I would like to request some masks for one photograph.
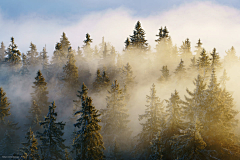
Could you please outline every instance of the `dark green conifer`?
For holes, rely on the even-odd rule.
[[[101,126],[98,123],[102,121],[98,118],[101,114],[98,114],[98,112],[92,104],[92,99],[86,95],[86,98],[85,96],[81,96],[82,101],[82,105],[80,110],[75,112],[75,115],[79,115],[80,113],[80,117],[74,125],[74,126],[79,128],[79,130],[75,132],[75,137],[73,141],[73,149],[76,153],[76,160],[81,159],[85,159],[100,160],[104,159],[103,149],[105,149],[103,145],[102,137],[100,133],[98,132],[101,130]],[[82,90],[83,94],[84,90]]]
[[[211,59],[211,63],[212,61],[211,66],[213,69],[214,67],[216,71],[219,71],[222,67],[222,65],[220,61],[220,57],[218,53],[216,52],[216,48],[214,48],[212,53],[211,54],[212,58]]]
[[[170,78],[169,71],[167,67],[167,66],[168,65],[164,66],[163,65],[162,70],[160,70],[162,73],[161,77],[158,79],[158,81],[163,82],[167,82]]]
[[[108,90],[109,95],[108,93],[106,100],[107,100],[107,104],[106,108],[102,110],[103,116],[102,114],[102,119],[103,127],[102,131],[104,138],[106,146],[106,147],[113,146],[114,140],[118,141],[119,142],[119,146],[121,150],[126,149],[128,145],[130,135],[131,135],[130,129],[128,127],[129,120],[128,119],[129,115],[127,114],[128,110],[124,101],[124,96],[122,90],[117,82],[117,80],[115,80],[115,81],[112,85],[110,90]]]
[[[15,70],[19,68],[21,65],[21,54],[19,50],[17,49],[17,45],[15,44],[14,39],[15,38],[11,37],[11,43],[8,48],[7,50],[7,54],[8,54],[7,60],[11,66],[14,66],[13,70],[14,68]]]
[[[36,45],[34,45],[31,41],[30,46],[30,51],[27,52],[27,60],[29,65],[33,67],[35,67],[40,63],[39,59],[40,60],[38,56],[39,53],[37,51]]]
[[[140,21],[139,20],[135,26],[135,29],[132,36],[130,36],[131,38],[130,37],[131,42],[131,46],[136,49],[139,49],[141,54],[142,51],[146,51],[148,48],[148,43],[146,43],[147,41],[145,38],[145,32],[142,28]]]
[[[156,92],[155,85],[153,84],[150,92],[150,96],[146,95],[148,105],[146,105],[146,107],[145,114],[139,115],[139,120],[143,120],[144,119],[146,120],[145,123],[140,123],[142,126],[142,130],[138,135],[138,142],[136,146],[135,150],[140,159],[144,159],[143,158],[147,159],[150,157],[151,151],[151,147],[150,149],[151,144],[150,143],[157,134],[157,133],[163,129],[165,124],[165,120],[163,110],[163,101],[160,101],[159,97],[156,96]]]
[[[40,148],[42,159],[53,159],[57,160],[60,159],[64,159],[65,155],[65,151],[63,151],[67,148],[64,144],[65,139],[61,138],[64,134],[63,130],[64,130],[65,123],[61,122],[56,122],[57,113],[55,111],[56,107],[54,101],[49,107],[49,111],[47,115],[46,117],[45,115],[44,121],[42,121],[40,122],[40,126],[42,126],[44,130],[43,132],[37,132],[37,137],[41,140],[41,144],[39,148]]]
[[[35,82],[32,83],[35,85],[31,87],[34,88],[34,92],[32,94],[31,92],[32,100],[35,100],[36,103],[39,107],[42,112],[42,117],[48,113],[48,108],[47,106],[51,104],[48,102],[48,98],[47,93],[48,95],[47,86],[47,82],[45,82],[45,79],[42,74],[40,70],[37,72],[37,76],[35,78]]]
[[[184,64],[184,60],[183,62],[182,58],[178,66],[175,70],[175,72],[174,72],[176,76],[180,79],[184,78],[185,76],[186,78],[186,69]]]
[[[27,160],[40,160],[40,157],[38,153],[38,146],[37,148],[38,143],[36,137],[35,139],[35,135],[30,126],[28,133],[27,131],[26,135],[25,137],[27,141],[28,142],[24,142],[21,144],[25,147],[19,149],[21,150],[19,151],[23,154],[23,158]]]
[[[68,52],[68,50],[71,44],[70,43],[65,33],[64,31],[60,40],[61,45],[62,49],[62,51],[63,51],[66,56]]]
[[[200,57],[200,53],[201,53],[203,49],[202,44],[200,39],[199,38],[197,45],[196,47],[195,45],[196,50],[194,52],[196,53],[195,56],[197,59]]]
[[[210,69],[210,66],[211,64],[209,56],[207,54],[205,49],[203,49],[201,53],[199,59],[198,57],[197,64],[199,73],[205,77],[207,73]]]
[[[8,101],[8,97],[7,99],[6,94],[4,91],[2,87],[0,87],[0,122],[2,123],[4,122],[4,118],[12,114],[9,113],[10,109],[11,108],[8,108],[10,104]]]

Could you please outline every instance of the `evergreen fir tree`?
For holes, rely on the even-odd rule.
[[[150,143],[159,131],[163,129],[165,124],[165,121],[163,111],[163,101],[160,101],[159,97],[156,96],[156,92],[155,85],[153,84],[150,92],[150,96],[146,95],[148,105],[146,105],[146,107],[145,114],[141,115],[139,115],[139,120],[147,119],[145,123],[140,123],[142,126],[143,127],[141,132],[138,135],[138,142],[135,149],[139,156],[140,156],[142,160],[143,158],[148,159],[150,155],[151,151],[150,150]]]
[[[102,87],[101,84],[102,86],[102,77],[100,73],[100,69],[97,70],[97,75],[95,81],[93,83],[93,87],[95,91],[100,92]]]
[[[62,51],[63,51],[66,56],[68,52],[68,50],[71,44],[70,43],[65,33],[64,31],[60,40],[61,45],[62,49]]]
[[[8,48],[7,51],[8,56],[7,60],[10,64],[12,67],[13,65],[15,70],[19,68],[21,64],[20,61],[21,63],[21,54],[19,50],[17,49],[17,45],[15,44],[14,39],[15,38],[11,37],[11,43]]]
[[[132,36],[130,36],[131,46],[136,49],[140,50],[140,53],[142,53],[142,51],[146,51],[148,47],[148,43],[146,43],[147,41],[145,38],[145,32],[142,28],[140,21],[139,20],[135,26],[135,29]]]
[[[39,60],[38,55],[39,53],[37,51],[36,45],[34,45],[31,41],[30,46],[30,51],[27,52],[27,56],[28,64],[33,67],[36,67],[40,61]]]
[[[106,42],[104,47],[103,54],[103,59],[106,59],[107,55],[107,52],[110,50],[107,50],[107,46]]]
[[[100,133],[98,132],[101,130],[101,126],[98,123],[102,121],[98,118],[100,115],[93,105],[92,106],[92,101],[91,97],[83,96],[81,96],[82,102],[82,106],[80,110],[75,113],[75,115],[79,115],[80,113],[80,117],[74,125],[74,126],[79,128],[79,130],[75,132],[75,137],[73,141],[73,149],[76,153],[76,159],[86,159],[97,160],[101,160],[105,158],[102,150],[105,149],[103,145],[102,137]],[[82,94],[84,91],[83,89]]]
[[[105,147],[112,146],[115,139],[119,142],[119,145],[121,149],[122,150],[127,147],[128,138],[131,134],[131,133],[128,127],[129,120],[128,119],[129,115],[127,114],[128,110],[124,101],[124,96],[122,90],[117,82],[117,80],[115,80],[115,81],[112,85],[110,90],[108,92],[109,94],[106,99],[107,101],[107,106],[106,108],[102,110],[103,116],[102,114],[102,119],[103,127],[102,132],[104,137],[105,145],[106,143]]]
[[[165,82],[169,80],[170,78],[169,71],[167,67],[167,66],[168,65],[164,66],[163,65],[162,70],[160,70],[162,73],[161,77],[158,79],[158,81],[163,82]]]
[[[24,125],[27,126],[29,127],[27,128],[31,127],[31,130],[36,131],[40,130],[40,126],[39,124],[41,117],[42,119],[41,107],[40,109],[39,105],[36,104],[35,100],[33,100],[32,104],[28,112],[30,114],[26,116],[28,120],[28,123]]]
[[[196,50],[194,52],[196,53],[195,56],[197,59],[200,57],[200,53],[201,53],[203,49],[202,44],[200,39],[199,38],[197,45],[196,47],[195,45]]]
[[[76,67],[75,62],[76,62],[75,57],[71,48],[70,46],[68,53],[68,60],[67,64],[63,67],[63,71],[64,75],[63,80],[65,83],[64,88],[66,89],[62,92],[67,92],[67,95],[71,97],[75,96],[75,93],[71,91],[74,90],[72,89],[78,88],[79,84],[78,77],[78,67]]]
[[[42,67],[42,71],[48,78],[50,70],[49,69],[49,58],[48,60],[49,56],[47,54],[46,47],[47,46],[43,47],[43,49],[41,53],[40,51],[40,55]]]
[[[197,61],[195,57],[195,55],[191,60],[191,64],[190,64],[188,69],[193,72],[197,71]]]
[[[212,59],[211,57],[212,62],[211,67],[216,69],[218,71],[222,68],[220,60],[220,56],[219,55],[216,51],[216,48],[214,48],[213,51],[212,55],[211,53]]]
[[[134,75],[133,74],[132,68],[128,62],[125,67],[124,65],[121,73],[122,75],[122,79],[123,83],[129,87],[133,87],[135,83],[136,83],[134,79],[135,79]]]
[[[197,63],[198,69],[200,74],[206,76],[206,75],[210,68],[210,64],[211,66],[209,56],[207,54],[205,49],[203,49],[201,53],[199,59],[198,57]]]
[[[179,51],[182,58],[186,63],[192,56],[191,48],[191,44],[188,38],[182,43],[184,44],[180,47]]]
[[[125,43],[125,47],[124,51],[126,51],[130,49],[131,47],[130,48],[131,43],[128,37],[125,42],[123,43]]]
[[[83,50],[85,56],[88,60],[92,59],[93,50],[91,48],[92,39],[91,39],[89,34],[87,32],[86,36],[86,40],[82,41],[84,42],[84,46],[83,47],[82,46]]]
[[[19,72],[19,74],[23,76],[28,75],[30,75],[30,73],[28,69],[28,66],[27,57],[23,52],[22,55],[22,64],[23,64]]]
[[[162,140],[160,134],[161,136],[160,132],[158,132],[155,137],[150,144],[151,144],[150,148],[151,152],[149,159],[150,160],[162,160],[163,156],[162,154],[164,145],[162,144]]]
[[[173,138],[173,143],[172,148],[174,157],[181,160],[198,160],[216,158],[215,156],[214,158],[214,152],[206,149],[207,144],[204,141],[204,140],[201,135],[201,126],[200,121],[197,120],[199,119],[195,119],[193,123],[193,127],[190,128],[186,133],[178,135],[175,135]]]
[[[175,72],[174,72],[176,76],[180,79],[184,78],[186,75],[186,71],[184,63],[184,62],[181,58],[181,60],[178,66],[175,70]]]
[[[47,86],[47,82],[45,82],[45,79],[42,74],[40,70],[37,72],[37,76],[35,78],[35,82],[32,83],[35,85],[31,87],[34,88],[34,92],[32,94],[31,92],[32,100],[35,100],[36,103],[39,107],[42,112],[42,117],[48,113],[48,111],[47,106],[51,104],[48,102],[48,98],[47,93],[48,95]]]
[[[6,117],[12,114],[9,113],[10,109],[11,108],[8,108],[10,104],[8,101],[8,97],[7,99],[6,94],[4,91],[2,87],[0,87],[0,122],[3,123],[5,118]]]
[[[226,89],[226,82],[230,80],[230,76],[229,78],[227,75],[226,69],[224,69],[223,74],[220,78],[220,85],[222,89]]]
[[[158,38],[158,39],[154,41],[157,42],[156,48],[157,54],[157,59],[161,61],[164,59],[164,61],[169,60],[171,57],[172,59],[171,55],[171,51],[173,46],[172,47],[172,42],[171,37],[167,34],[169,34],[169,32],[166,27],[166,25],[164,29],[162,29],[162,26],[159,30],[159,34],[155,36],[159,37]]]
[[[37,147],[38,143],[32,130],[30,126],[28,133],[27,131],[25,138],[26,138],[27,142],[22,143],[22,145],[25,147],[21,148],[20,149],[20,153],[21,151],[24,156],[24,159],[29,160],[40,160],[40,157],[38,153],[38,149]]]
[[[175,91],[172,95],[171,93],[171,98],[168,99],[170,100],[166,100],[167,104],[166,109],[167,107],[166,114],[167,115],[166,122],[166,127],[163,131],[162,136],[164,147],[164,152],[163,156],[168,159],[173,159],[173,155],[169,154],[172,152],[171,145],[171,141],[174,135],[179,134],[181,129],[184,129],[184,124],[182,118],[182,106],[183,102],[180,98],[178,93],[175,89]]]
[[[204,100],[207,96],[206,91],[206,83],[204,83],[204,80],[202,76],[198,75],[196,79],[193,82],[194,86],[195,84],[195,88],[192,92],[187,89],[186,90],[190,97],[190,98],[186,96],[185,97],[186,102],[184,102],[185,106],[184,107],[184,116],[191,122],[193,122],[196,116],[200,118],[200,120],[205,117],[204,116],[203,114],[205,109],[206,103]]]
[[[207,92],[206,107],[205,111],[204,120],[202,123],[204,127],[203,134],[204,139],[208,146],[212,150],[216,150],[218,154],[218,158],[225,159],[228,157],[232,157],[238,155],[239,146],[236,147],[236,137],[234,133],[234,129],[237,125],[236,115],[238,114],[238,111],[234,110],[234,105],[232,95],[224,89],[225,90],[221,90],[220,85],[217,81],[217,77],[216,77],[214,68],[213,68],[211,77],[210,82],[208,86]]]
[[[230,67],[234,65],[238,62],[238,57],[236,55],[236,51],[234,47],[232,45],[231,49],[230,49],[227,51],[226,52],[227,55],[224,57],[224,65],[226,66],[230,66]]]
[[[54,101],[49,107],[49,111],[47,115],[46,117],[45,115],[44,121],[40,122],[40,126],[43,126],[44,130],[41,134],[41,132],[37,132],[37,137],[40,138],[40,139],[42,143],[39,148],[40,148],[42,157],[42,159],[63,159],[65,151],[63,151],[67,148],[64,144],[65,139],[62,138],[64,132],[63,132],[65,124],[62,122],[56,122],[57,113],[55,111],[56,107]]]

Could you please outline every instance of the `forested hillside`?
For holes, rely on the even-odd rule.
[[[240,131],[238,122],[239,118],[240,103],[239,99],[240,91],[238,70],[240,66],[240,61],[234,47],[226,48],[225,56],[221,58],[214,45],[211,51],[204,50],[204,43],[200,38],[197,42],[193,42],[188,38],[184,39],[181,46],[175,45],[166,26],[156,31],[155,40],[155,46],[149,46],[145,35],[144,26],[138,21],[133,28],[131,35],[126,37],[126,41],[119,41],[124,47],[121,53],[117,52],[114,46],[103,37],[100,44],[93,47],[91,34],[87,33],[77,48],[72,48],[65,31],[60,36],[60,41],[56,43],[52,58],[44,46],[35,46],[34,42],[30,42],[29,50],[25,53],[21,53],[16,40],[11,36],[9,44],[1,43],[0,56],[0,155],[4,157],[15,156],[27,160],[33,159],[38,160],[69,160],[73,159],[80,160],[129,160],[133,159],[146,160],[213,160],[218,159],[240,160]]]

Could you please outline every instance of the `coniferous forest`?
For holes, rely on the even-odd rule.
[[[103,37],[100,45],[92,46],[93,40],[88,32],[82,39],[83,43],[77,48],[72,48],[65,31],[60,36],[60,41],[56,43],[54,52],[51,58],[45,47],[37,46],[32,41],[27,52],[22,54],[13,36],[7,44],[1,43],[0,56],[0,155],[6,159],[10,156],[26,160],[123,160],[135,159],[140,160],[226,160],[240,160],[240,131],[238,122],[239,118],[238,81],[239,76],[237,71],[240,66],[240,61],[233,46],[227,49],[224,57],[220,57],[217,49],[213,47],[210,51],[204,50],[204,43],[200,39],[195,43],[186,37],[180,46],[173,45],[170,32],[165,26],[156,31],[155,46],[149,46],[146,37],[143,25],[138,21],[133,27],[133,31],[122,43],[124,47],[121,53],[117,52],[114,46]]]

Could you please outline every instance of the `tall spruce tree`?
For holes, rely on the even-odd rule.
[[[161,134],[162,133],[158,132],[151,142],[150,145],[151,145],[150,147],[151,153],[149,159],[150,160],[161,160],[163,159],[163,155],[162,154],[164,145],[163,145],[161,137]]]
[[[128,110],[124,101],[124,96],[122,90],[117,82],[117,80],[115,80],[111,87],[112,88],[108,91],[109,95],[107,95],[106,100],[107,100],[107,104],[106,108],[102,110],[103,115],[102,116],[103,129],[102,130],[103,135],[106,148],[107,147],[112,147],[114,143],[114,139],[115,140],[119,142],[120,151],[127,147],[129,139],[129,137],[131,134],[131,132],[128,126],[129,121],[128,119],[129,115],[127,114]]]
[[[64,84],[64,88],[63,92],[67,92],[68,97],[74,97],[76,93],[71,91],[79,87],[78,74],[78,67],[76,67],[75,62],[76,62],[75,57],[71,48],[72,47],[69,47],[68,54],[68,60],[66,64],[63,68],[64,77],[63,78]]]
[[[26,116],[28,120],[27,122],[28,123],[24,125],[28,127],[29,128],[30,126],[32,131],[33,130],[35,132],[41,129],[40,125],[39,124],[39,123],[42,118],[41,107],[40,109],[39,105],[37,105],[35,100],[33,100],[30,108],[28,112],[30,114]]]
[[[167,67],[167,66],[168,65],[164,66],[163,65],[162,70],[159,70],[163,73],[162,74],[158,80],[158,81],[163,82],[167,82],[170,78],[169,71]]]
[[[145,32],[142,27],[140,21],[138,21],[135,26],[135,31],[134,29],[133,34],[130,39],[131,43],[131,47],[132,47],[139,50],[139,53],[144,53],[148,48],[148,43],[146,43],[147,41],[145,38]]]
[[[204,48],[200,54],[200,56],[197,61],[197,65],[199,73],[205,77],[208,72],[209,72],[211,63],[210,60],[209,56],[207,54],[205,49]]]
[[[87,33],[86,35],[86,39],[82,42],[84,42],[83,48],[82,46],[84,54],[86,59],[89,60],[91,60],[93,55],[93,51],[91,47],[92,39],[90,38],[90,34]]]
[[[180,54],[182,59],[186,62],[187,62],[191,59],[189,58],[192,58],[191,45],[191,43],[188,38],[183,43],[179,49]]]
[[[238,62],[238,57],[236,55],[236,51],[234,47],[233,46],[227,51],[226,52],[227,55],[224,57],[224,63],[225,67],[230,67],[234,65]]]
[[[201,134],[201,131],[202,127],[200,122],[196,117],[195,119],[192,123],[191,121],[192,125],[193,123],[192,127],[187,130],[186,133],[183,133],[179,135],[174,135],[173,139],[172,150],[173,157],[177,158],[175,159],[188,160],[193,160],[212,159],[216,159],[216,157],[214,155],[214,151],[208,150],[206,147],[207,145],[204,140]]]
[[[159,97],[156,96],[156,91],[155,86],[153,83],[149,97],[148,95],[146,96],[148,105],[146,105],[146,107],[145,114],[139,115],[139,120],[143,120],[144,119],[146,120],[145,123],[140,123],[142,126],[142,130],[138,135],[138,142],[135,149],[140,159],[147,159],[150,157],[151,151],[151,147],[150,149],[151,144],[150,143],[157,134],[160,131],[164,128],[165,122],[163,110],[164,109],[163,102],[165,101],[160,101]]]
[[[164,61],[169,60],[171,57],[171,52],[173,45],[172,47],[172,42],[171,37],[167,34],[169,34],[169,32],[166,27],[166,25],[164,29],[162,29],[162,26],[159,30],[159,34],[155,36],[159,37],[158,38],[158,39],[154,41],[157,42],[156,49],[157,53],[156,57],[158,61],[159,59],[161,62],[164,58]]]
[[[171,143],[173,136],[177,134],[180,134],[180,130],[183,129],[184,129],[184,125],[182,117],[182,107],[183,101],[180,99],[179,94],[175,89],[175,92],[170,95],[172,96],[168,99],[170,100],[166,100],[167,104],[166,109],[167,107],[166,114],[167,115],[166,122],[166,126],[164,130],[162,132],[162,137],[164,145],[164,154],[163,152],[164,159],[173,159],[173,155],[169,154],[170,153],[172,152]]]
[[[40,60],[38,56],[39,54],[37,51],[36,45],[31,42],[30,45],[30,51],[27,52],[27,58],[28,64],[32,67],[30,68],[34,67],[33,68],[37,66],[40,62],[39,60]]]
[[[8,98],[6,97],[6,93],[4,91],[2,87],[0,87],[0,120],[1,124],[5,121],[5,117],[10,116],[8,115],[12,115],[8,112],[10,111],[9,105],[11,104],[8,102]]]
[[[8,61],[11,67],[13,67],[13,70],[17,70],[21,65],[21,54],[19,50],[17,49],[17,45],[15,44],[14,39],[15,38],[11,37],[11,42],[8,48],[6,54],[7,52],[8,58],[7,56],[7,61]]]
[[[229,78],[227,75],[226,69],[224,69],[223,74],[220,78],[220,86],[222,89],[226,89],[226,82],[230,80],[230,76]]]
[[[42,160],[43,159],[53,159],[57,160],[60,159],[64,159],[65,155],[65,151],[64,151],[67,147],[64,143],[65,139],[61,138],[64,134],[63,130],[64,130],[65,123],[61,122],[56,122],[57,113],[55,112],[56,106],[54,100],[51,105],[50,107],[49,105],[49,111],[47,115],[46,117],[45,115],[44,121],[42,121],[40,122],[40,126],[43,126],[44,131],[42,132],[37,132],[37,136],[41,141],[41,145],[39,146],[41,153]]]
[[[206,105],[204,120],[202,123],[204,127],[203,134],[204,139],[208,146],[212,150],[216,150],[218,154],[218,158],[223,159],[230,157],[239,156],[238,149],[239,151],[239,146],[236,145],[237,140],[234,133],[234,129],[237,125],[237,121],[236,116],[238,113],[238,111],[234,110],[234,104],[233,99],[231,94],[225,90],[221,90],[220,85],[217,81],[217,78],[215,73],[215,69],[213,67],[210,82],[206,91],[207,92]]]
[[[198,59],[200,55],[200,53],[201,53],[203,49],[202,44],[200,39],[199,39],[197,44],[198,45],[194,47],[197,49],[193,52],[195,52],[195,57]]]
[[[70,43],[65,33],[64,31],[60,40],[61,45],[63,53],[66,55],[67,55],[68,51],[69,48],[71,44]]]
[[[40,157],[38,151],[38,146],[37,148],[38,143],[36,137],[35,139],[35,135],[31,128],[32,127],[30,127],[28,132],[27,132],[25,137],[27,141],[28,142],[22,142],[23,148],[20,148],[20,152],[24,155],[22,157],[27,160],[40,160]]]
[[[220,61],[220,57],[218,53],[216,52],[216,48],[214,48],[212,53],[211,54],[212,58],[211,56],[211,60],[212,64],[211,62],[211,68],[215,68],[216,71],[219,71],[222,67],[222,65]]]
[[[37,76],[35,78],[35,82],[32,83],[35,85],[31,87],[35,90],[34,91],[32,94],[31,92],[32,100],[35,100],[36,103],[39,107],[42,112],[42,117],[48,113],[48,107],[46,107],[50,105],[49,101],[48,103],[48,98],[47,93],[48,95],[47,86],[47,82],[45,82],[45,79],[42,74],[40,70],[37,72]]]
[[[104,159],[103,149],[105,149],[103,145],[102,137],[100,133],[98,132],[101,130],[101,126],[98,123],[102,121],[97,117],[101,116],[92,104],[92,98],[87,96],[87,89],[85,85],[83,85],[81,93],[81,109],[75,112],[75,115],[79,115],[80,113],[80,117],[74,125],[75,127],[79,128],[79,130],[75,132],[75,137],[73,141],[73,149],[76,153],[76,160],[79,159],[83,159],[100,160]]]
[[[185,77],[186,77],[186,69],[184,64],[184,60],[183,62],[182,58],[178,66],[175,70],[175,72],[174,72],[177,78],[181,79]]]
[[[199,117],[200,121],[203,117],[203,114],[205,109],[206,103],[204,100],[207,96],[206,91],[206,84],[202,76],[198,75],[193,82],[193,83],[195,86],[194,90],[192,91],[191,91],[188,89],[186,89],[186,90],[190,97],[185,96],[184,109],[184,115],[186,118],[184,119],[190,120],[188,121],[193,122],[194,121],[196,116]]]

